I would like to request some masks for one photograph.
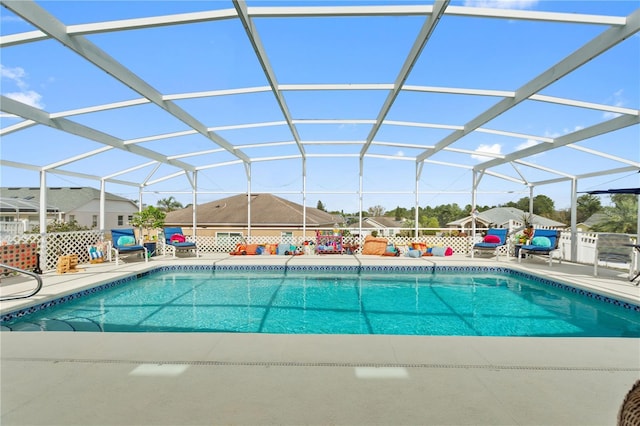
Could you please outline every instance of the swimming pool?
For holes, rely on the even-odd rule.
[[[387,269],[383,272],[349,268],[331,268],[288,270],[279,267],[230,269],[165,267],[2,316],[3,330],[19,330],[133,332],[215,332],[301,334],[352,334],[581,337],[640,337],[640,308],[558,283],[505,268],[441,268]]]

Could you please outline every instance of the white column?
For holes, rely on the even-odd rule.
[[[577,179],[573,178],[571,181],[571,208],[570,212],[571,230],[571,262],[577,262],[577,249],[578,251],[577,242],[577,183]]]

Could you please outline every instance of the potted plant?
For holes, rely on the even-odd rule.
[[[157,233],[152,235],[151,231],[163,228],[165,221],[166,213],[162,210],[153,206],[148,206],[140,211],[133,214],[130,224],[133,226],[140,228],[143,241],[153,241],[157,240]]]

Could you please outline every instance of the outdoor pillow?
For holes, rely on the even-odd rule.
[[[186,240],[185,236],[181,234],[175,234],[171,236],[170,241],[172,243],[184,243]]]
[[[485,236],[483,241],[486,243],[500,243],[500,237],[496,235],[488,235],[486,236]]]
[[[117,245],[120,246],[132,246],[136,244],[135,238],[132,236],[122,236],[118,238]]]
[[[534,237],[532,240],[532,245],[540,247],[549,248],[551,247],[551,241],[548,237],[540,236],[538,237]]]
[[[405,255],[406,257],[417,258],[421,257],[422,253],[420,250],[413,250],[414,249],[407,251],[407,253]]]
[[[438,246],[434,246],[431,251],[434,257],[435,256],[445,256],[446,248],[444,247]]]

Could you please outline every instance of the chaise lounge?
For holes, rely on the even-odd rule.
[[[496,260],[499,260],[500,252],[500,248],[507,245],[507,237],[508,229],[504,228],[489,228],[487,233],[482,242],[474,244],[473,249],[474,251],[483,252],[491,252],[496,255]]]
[[[115,255],[116,265],[119,265],[120,256],[135,254],[142,254],[146,263],[148,260],[148,253],[146,248],[136,242],[134,230],[130,228],[130,229],[111,229],[112,243],[112,251]]]
[[[176,257],[176,251],[193,251],[196,257],[199,257],[199,252],[196,243],[188,241],[186,241],[186,237],[184,235],[181,227],[164,227],[164,236],[165,240],[164,249],[164,254],[167,255],[167,250],[171,251],[174,258]]]
[[[560,232],[561,231],[545,229],[536,229],[534,232],[533,237],[530,244],[521,246],[518,258],[518,263],[520,263],[523,256],[533,255],[540,256],[547,256],[549,265],[552,266],[553,254],[558,251]],[[561,263],[562,259],[560,255],[559,262]]]

